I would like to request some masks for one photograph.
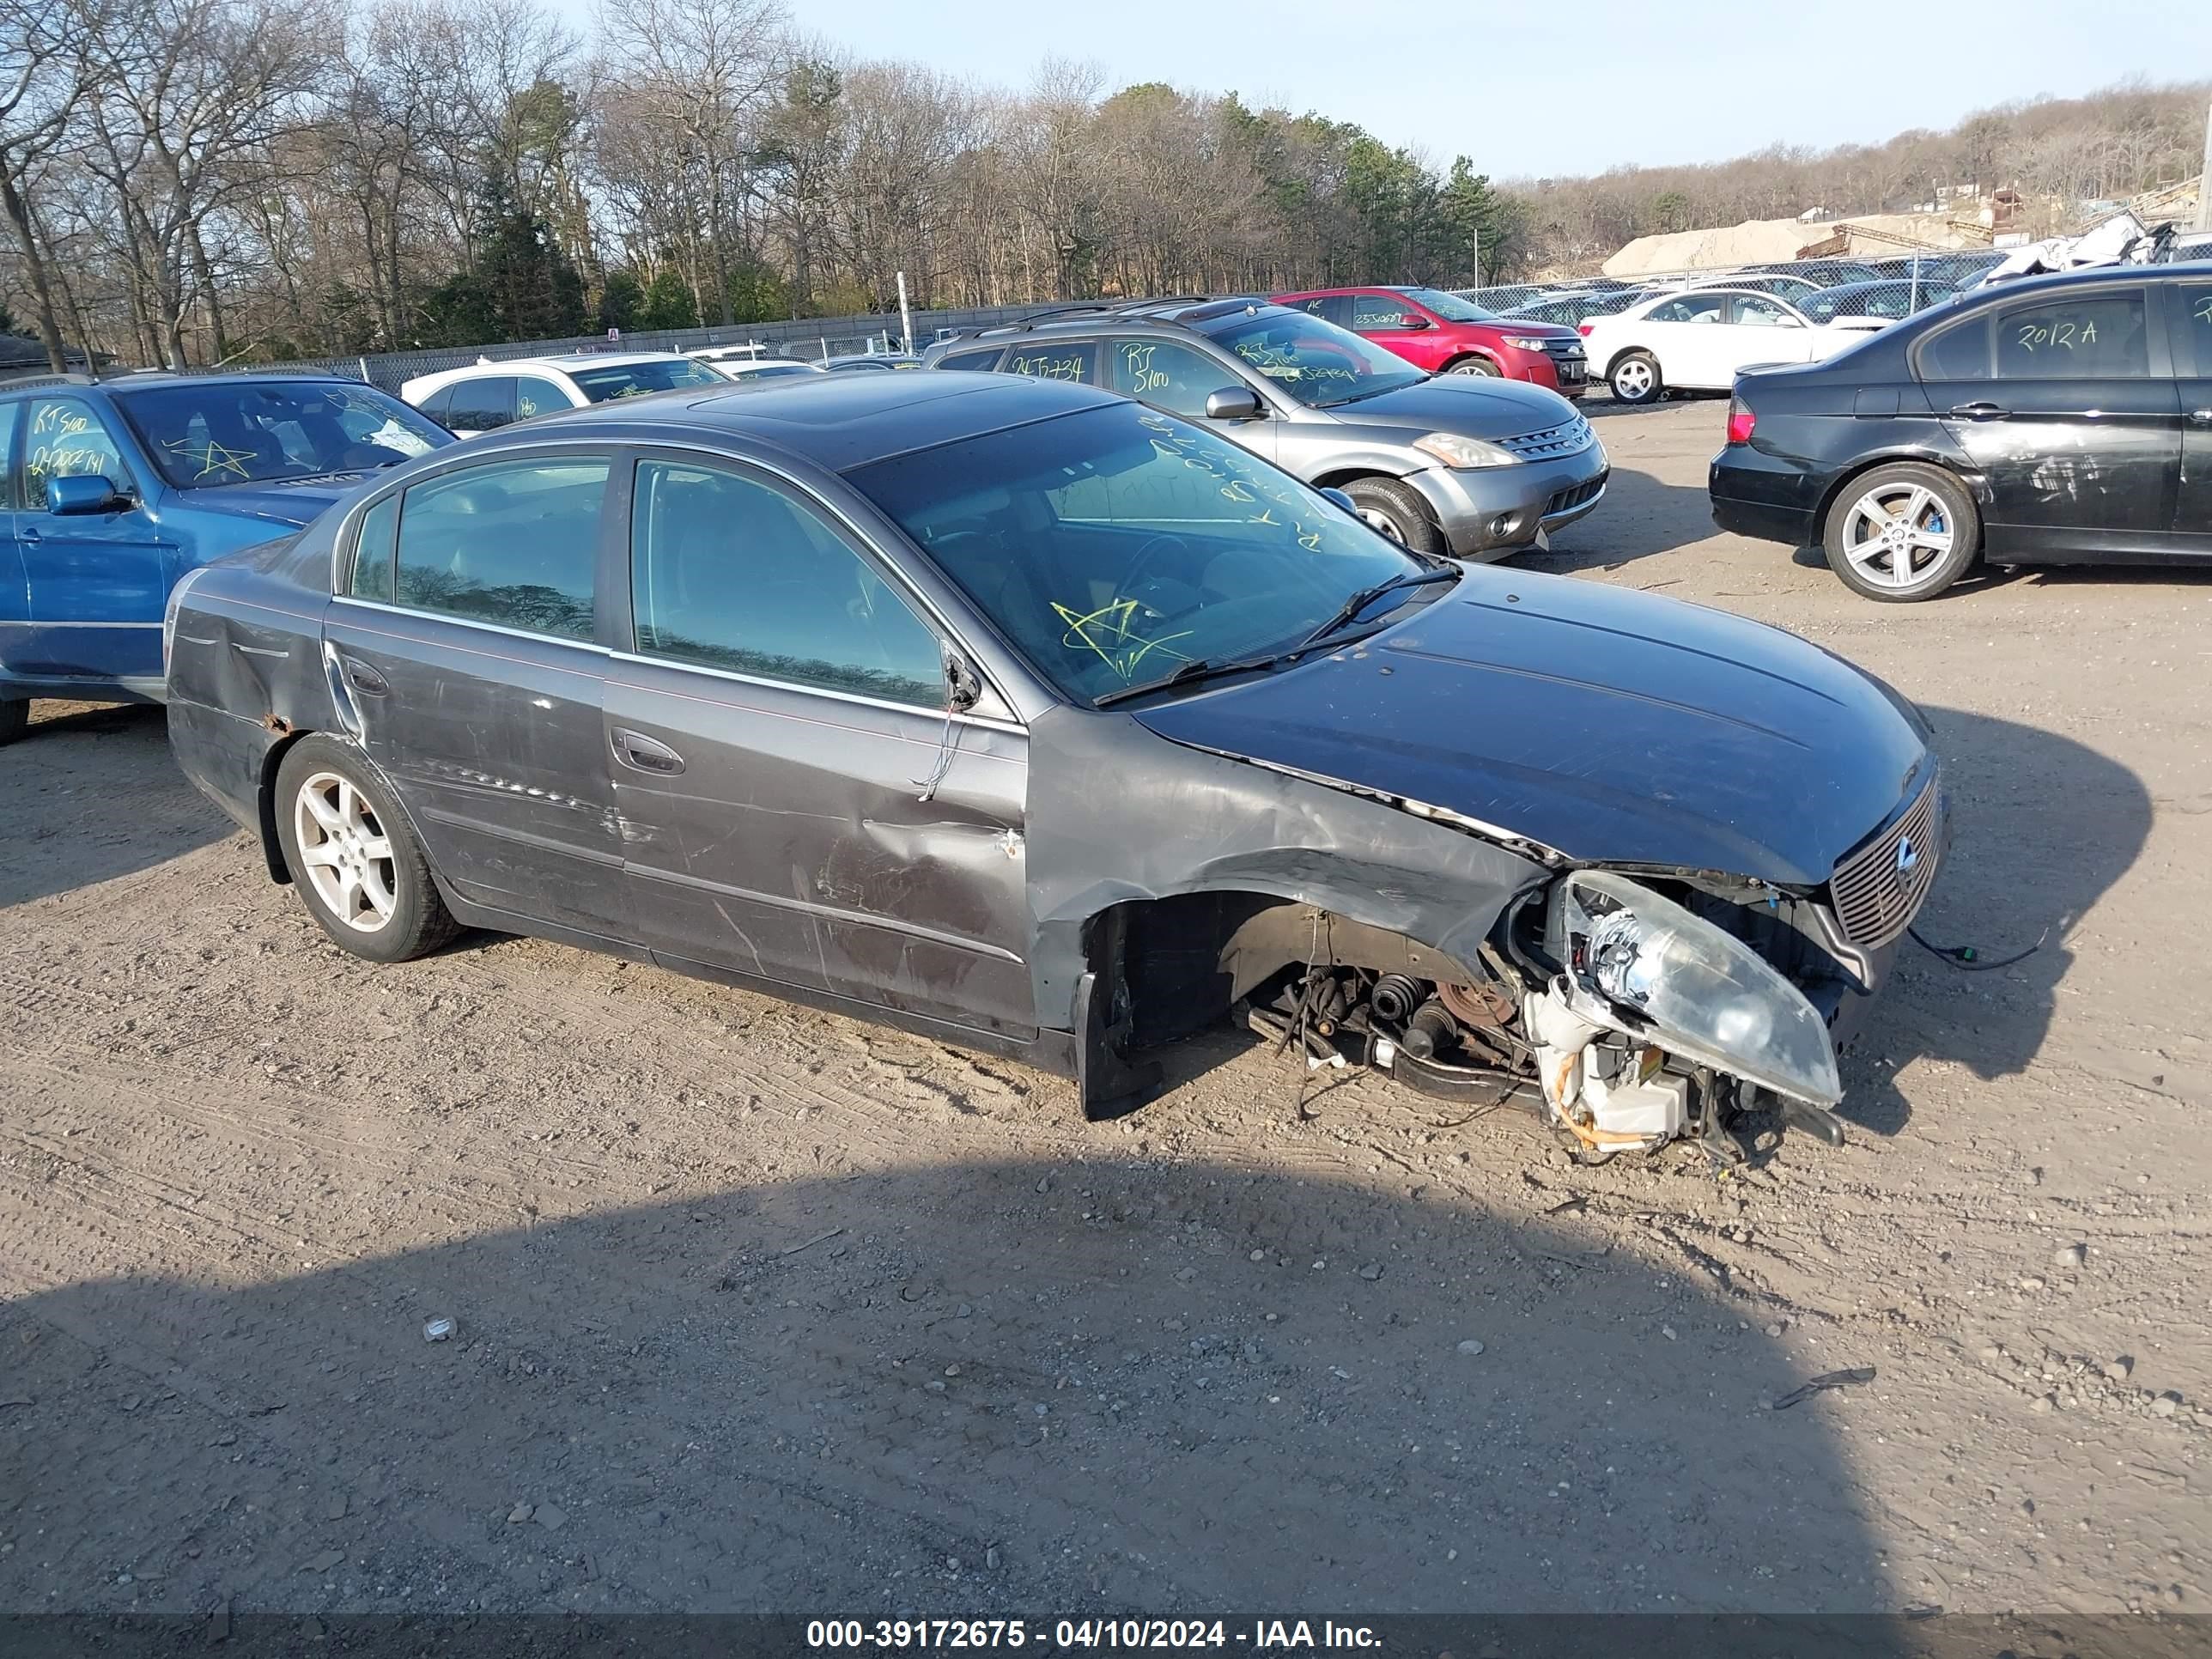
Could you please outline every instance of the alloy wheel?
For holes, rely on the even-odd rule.
[[[1406,538],[1402,528],[1393,516],[1376,508],[1362,507],[1358,509],[1359,518],[1370,527],[1390,540],[1401,545],[1405,544]]]
[[[1853,568],[1871,585],[1899,591],[1908,590],[1926,580],[1953,549],[1954,532],[1942,501],[1926,486],[1898,481],[1869,490],[1854,501],[1845,518],[1843,538],[1844,553]]]
[[[1617,391],[1628,398],[1641,398],[1650,392],[1654,384],[1652,367],[1640,357],[1624,363],[1616,370],[1613,378]]]
[[[295,798],[294,826],[301,861],[307,877],[327,910],[349,927],[364,933],[378,932],[390,922],[398,905],[393,848],[367,797],[348,778],[334,771],[317,771],[304,781]]]

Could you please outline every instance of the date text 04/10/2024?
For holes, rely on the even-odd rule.
[[[1244,1647],[1249,1650],[1374,1649],[1382,1645],[1379,1634],[1370,1626],[1295,1620],[1257,1620],[1237,1626],[1220,1620],[1092,1619],[1033,1622],[1021,1620],[968,1619],[895,1620],[819,1620],[807,1621],[806,1646],[817,1650],[927,1648],[1022,1648],[1033,1644],[1066,1650],[1119,1650]]]

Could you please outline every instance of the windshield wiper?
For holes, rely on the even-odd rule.
[[[1310,646],[1355,620],[1367,607],[1391,592],[1443,580],[1455,581],[1462,574],[1457,564],[1444,563],[1430,568],[1401,574],[1387,580],[1355,592],[1330,619],[1310,634],[1302,643],[1302,647]]]
[[[1123,702],[1181,685],[1240,672],[1255,672],[1272,667],[1294,652],[1249,658],[1217,661],[1203,658],[1185,662],[1168,674],[1146,682],[1115,690],[1093,700],[1095,708],[1104,708]]]

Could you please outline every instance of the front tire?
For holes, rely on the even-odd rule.
[[[1850,483],[1830,507],[1823,526],[1823,546],[1832,568],[1848,586],[1863,597],[1884,603],[1915,602],[1934,597],[1951,586],[1972,566],[1979,547],[1978,514],[1968,493],[1953,475],[1938,467],[1917,463],[1896,463],[1875,467]]]
[[[1608,384],[1614,399],[1626,404],[1641,405],[1656,402],[1665,395],[1665,386],[1657,360],[1649,352],[1633,349],[1614,362],[1608,373]]]
[[[0,746],[21,738],[27,732],[29,721],[29,701],[22,699],[0,700]]]
[[[1449,364],[1444,372],[1452,374],[1498,378],[1502,374],[1500,369],[1487,359],[1478,356],[1468,356]]]
[[[415,958],[444,945],[460,930],[436,891],[426,856],[402,814],[357,750],[319,734],[303,738],[285,755],[276,780],[276,817],[283,856],[305,904],[333,942],[353,955],[387,963]]]
[[[1380,477],[1358,479],[1344,487],[1362,520],[1379,533],[1419,554],[1440,555],[1445,550],[1443,535],[1435,523],[1431,520],[1417,491],[1397,480]]]

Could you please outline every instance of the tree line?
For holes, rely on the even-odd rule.
[[[1445,165],[1343,122],[1155,82],[1109,89],[1096,69],[1049,61],[1019,90],[978,86],[916,64],[866,59],[797,29],[780,0],[622,0],[583,34],[532,0],[0,0],[0,301],[58,366],[70,348],[176,368],[552,337],[892,310],[900,271],[917,308],[1386,281],[1465,285],[1534,270],[1587,268],[1637,234],[1827,207],[1842,213],[1905,205],[1945,183],[1999,178],[2078,196],[2124,193],[2192,161],[2204,88],[2138,88],[1985,112],[1950,131],[1814,155],[1778,149],[1710,167],[1620,169],[1595,179],[1493,183],[1465,155]]]

